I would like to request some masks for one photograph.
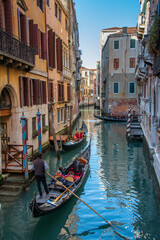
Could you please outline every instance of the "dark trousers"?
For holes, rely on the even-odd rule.
[[[45,175],[39,176],[40,175],[36,175],[36,177],[37,185],[40,196],[42,196],[41,183],[41,181],[43,185],[46,193],[47,195],[49,193],[46,181],[46,179]]]

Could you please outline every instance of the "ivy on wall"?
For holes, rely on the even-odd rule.
[[[159,15],[157,16],[156,14],[152,27],[151,25],[149,40],[149,52],[152,54],[156,54],[160,56],[160,17]]]

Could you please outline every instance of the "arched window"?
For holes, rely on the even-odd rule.
[[[7,89],[5,87],[2,91],[0,98],[0,109],[10,109],[12,107],[11,98],[9,93]]]

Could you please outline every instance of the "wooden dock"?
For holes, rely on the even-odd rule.
[[[139,122],[131,122],[130,129],[130,139],[137,140],[143,140],[144,135],[140,124]]]

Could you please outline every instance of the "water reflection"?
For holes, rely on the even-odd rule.
[[[108,224],[81,202],[74,197],[63,207],[56,212],[40,218],[33,219],[29,210],[28,206],[33,196],[34,191],[38,189],[34,181],[27,192],[23,192],[19,198],[10,203],[2,202],[2,208],[0,212],[0,240],[51,240],[68,240],[72,240],[85,239],[83,240],[112,239],[149,239],[160,240],[160,216],[158,210],[158,204],[155,193],[152,177],[150,163],[143,144],[139,142],[132,142],[128,144],[126,140],[126,123],[109,123],[98,120],[93,117],[93,109],[83,109],[79,125],[79,127],[84,119],[89,131],[89,137],[92,133],[92,143],[90,165],[90,171],[87,176],[85,185],[78,191],[78,195],[88,204],[92,207],[108,221],[110,221],[116,227],[112,227]],[[49,167],[50,174],[54,174],[59,165],[65,166],[77,155],[81,152],[87,143],[72,151],[66,152],[61,152],[61,159],[57,159],[53,148],[44,155]],[[48,176],[46,180],[50,180]]]

